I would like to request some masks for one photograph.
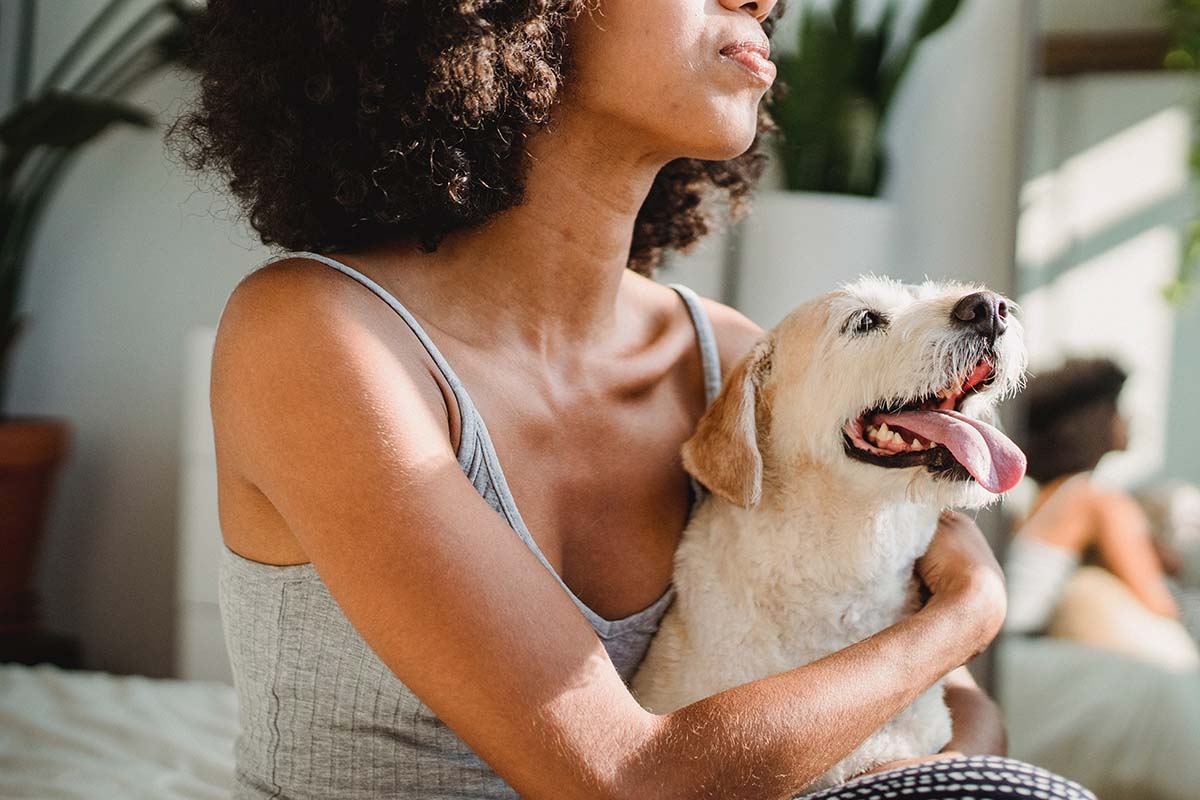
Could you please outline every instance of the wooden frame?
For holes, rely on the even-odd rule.
[[[1043,77],[1062,77],[1088,73],[1126,71],[1156,71],[1164,68],[1164,60],[1170,45],[1170,39],[1165,31],[1147,30],[1143,31],[1047,34],[1040,37],[1038,52],[1039,59],[1038,72]]]

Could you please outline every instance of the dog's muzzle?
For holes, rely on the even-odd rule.
[[[996,376],[992,360],[985,356],[966,374],[935,394],[902,403],[885,403],[866,411],[843,428],[844,443],[847,454],[864,462],[887,468],[925,467],[930,471],[951,479],[975,480],[989,492],[1000,494],[1013,488],[1025,474],[1026,458],[1019,448],[997,428],[960,412],[964,399],[992,385]],[[967,297],[956,306],[953,314],[960,323],[984,327],[995,337],[1004,331],[1004,321],[994,294],[978,293]]]

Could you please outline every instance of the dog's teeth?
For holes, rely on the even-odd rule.
[[[886,423],[882,423],[878,430],[881,440],[886,441],[890,440],[891,436],[891,432]]]

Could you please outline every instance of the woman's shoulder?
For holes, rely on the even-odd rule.
[[[398,319],[395,311],[366,286],[324,263],[301,254],[277,259],[259,265],[240,280],[227,299],[217,328],[217,349],[228,348],[232,343],[257,349],[306,351],[315,344],[363,345],[368,340],[387,343],[393,354],[414,365],[426,363],[425,352],[417,339],[392,335]],[[275,357],[288,354],[276,351]]]
[[[717,300],[697,294],[699,301],[710,323],[717,346],[723,381],[742,358],[747,355],[754,345],[766,332],[759,325],[735,308]]]
[[[1137,503],[1124,489],[1100,475],[1090,472],[1080,472],[1065,480],[1055,494],[1065,502],[1090,511],[1098,510],[1104,512],[1115,510],[1124,511]]]
[[[349,308],[344,301],[371,294],[325,263],[298,253],[261,262],[236,284],[227,301],[225,311],[251,311],[260,319],[265,313],[276,317],[286,314],[304,315],[316,308],[334,313]],[[222,323],[227,314],[222,313]]]
[[[700,304],[711,325],[717,346],[723,380],[733,368],[765,333],[761,327],[735,308],[719,301],[697,293]],[[664,283],[630,271],[629,278],[637,283],[638,287],[655,298],[655,303],[666,315],[680,314],[680,302],[677,294]]]
[[[405,401],[432,413],[431,419],[447,419],[446,393],[435,375],[436,367],[416,336],[396,336],[396,326],[403,326],[392,309],[364,287],[323,264],[303,257],[279,259],[256,269],[241,279],[227,300],[219,321],[214,345],[210,397],[216,437],[236,421],[277,412],[263,404],[262,392],[255,389],[268,375],[274,376],[271,394],[276,402],[289,399],[282,393],[293,392],[296,400],[311,394],[315,384],[324,385],[336,377],[344,382],[354,375],[382,382],[383,376],[404,377],[403,383],[393,380],[391,385],[409,387],[409,398],[392,398],[395,405]]]
[[[723,379],[766,333],[758,324],[733,307],[709,298],[701,297],[701,301],[711,322],[719,353]]]

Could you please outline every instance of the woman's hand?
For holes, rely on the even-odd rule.
[[[939,518],[936,532],[927,551],[916,563],[916,571],[930,593],[929,604],[952,604],[977,632],[977,652],[981,652],[1000,630],[1007,608],[1003,573],[981,531],[971,518],[953,510],[944,510]]]
[[[917,571],[930,593],[930,602],[946,602],[958,604],[968,620],[974,623],[979,633],[978,648],[981,652],[998,632],[1007,608],[1003,573],[981,531],[971,518],[958,512],[945,509],[939,517],[937,530],[926,553],[917,563]],[[975,682],[965,667],[959,667],[946,676],[946,700],[953,718],[953,735],[944,752],[1006,755],[1006,736],[999,708]]]

